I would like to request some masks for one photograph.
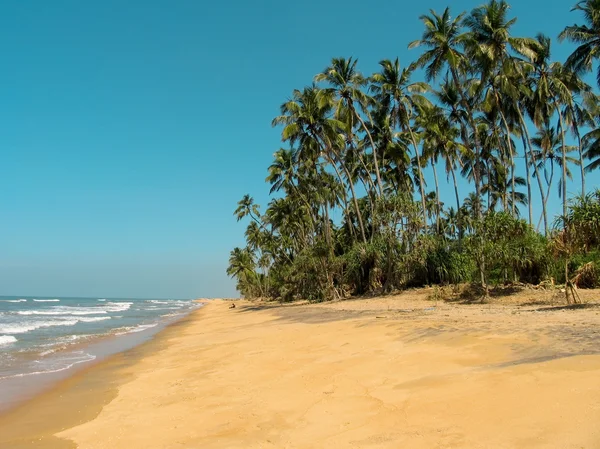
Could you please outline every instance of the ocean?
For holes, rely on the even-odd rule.
[[[200,305],[190,300],[80,298],[44,297],[14,297],[0,296],[0,409],[9,395],[14,396],[16,385],[20,388],[39,384],[44,374],[60,373],[118,351],[139,343],[165,325],[176,320]],[[102,341],[110,341],[110,350],[102,347]]]

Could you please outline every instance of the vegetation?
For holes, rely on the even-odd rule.
[[[586,193],[585,174],[600,167],[600,100],[593,87],[584,81],[600,54],[600,0],[584,0],[573,9],[583,13],[584,25],[567,26],[559,38],[579,45],[565,63],[551,60],[551,39],[543,35],[521,37],[512,35],[514,23],[507,2],[494,0],[454,17],[448,9],[423,15],[424,34],[408,47],[423,50],[411,65],[401,66],[398,59],[381,61],[379,71],[368,77],[359,72],[356,59],[335,58],[307,87],[294,91],[272,124],[280,128],[285,147],[276,151],[266,179],[274,197],[263,211],[248,194],[239,203],[234,215],[248,221],[245,247],[232,250],[228,274],[236,278],[239,291],[246,297],[323,300],[430,284],[474,282],[486,296],[489,284],[515,282],[537,283],[552,278],[565,285],[567,301],[572,280],[588,287],[598,282],[597,262],[600,256],[600,192]],[[581,177],[580,196],[568,201],[567,182],[576,170]],[[439,178],[445,175],[452,187],[453,205],[442,203]],[[562,216],[551,223],[547,210],[552,197],[562,201]],[[413,73],[423,69],[425,81],[415,81]],[[534,217],[534,201],[539,201],[540,217]],[[459,192],[467,184],[471,192]]]

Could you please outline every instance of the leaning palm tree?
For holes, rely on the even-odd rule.
[[[306,192],[302,191],[301,186],[300,177],[296,169],[296,163],[293,150],[281,149],[274,153],[274,160],[268,170],[269,173],[265,181],[271,184],[270,194],[283,190],[289,196],[295,196],[300,199],[310,218],[313,234],[315,230],[316,222],[314,210],[315,206],[309,202]]]
[[[237,281],[237,290],[243,295],[247,297],[252,297],[259,294],[260,284],[258,281],[258,275],[255,270],[256,264],[254,257],[250,249],[236,247],[231,251],[229,259],[229,265],[226,271],[229,276],[235,278]]]
[[[559,41],[568,40],[578,46],[568,58],[565,65],[577,73],[587,73],[592,71],[594,62],[600,58],[600,0],[584,0],[577,3],[572,9],[572,11],[579,11],[583,13],[585,23],[582,25],[575,24],[571,26],[567,26],[559,35]],[[598,85],[600,86],[600,66],[598,66],[596,76]]]
[[[350,190],[355,211],[358,219],[362,240],[367,243],[364,225],[352,177],[344,162],[339,149],[344,147],[343,138],[339,131],[345,127],[344,123],[332,116],[332,102],[323,101],[323,92],[315,86],[306,87],[303,91],[295,90],[292,99],[281,105],[281,115],[273,119],[272,126],[283,125],[282,140],[287,141],[293,146],[297,144],[307,153],[301,155],[314,163],[320,158],[324,158],[332,168],[342,184],[346,184],[338,164],[348,180],[347,186]]]

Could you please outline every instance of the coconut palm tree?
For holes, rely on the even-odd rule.
[[[584,21],[584,25],[577,25],[567,26],[559,35],[559,41],[567,40],[578,45],[578,46],[568,58],[566,62],[566,67],[578,73],[587,73],[592,71],[594,62],[600,58],[600,0],[584,0],[578,2],[571,10],[583,13]],[[599,65],[596,76],[598,85],[600,86],[600,67]]]
[[[424,217],[426,216],[425,185],[419,148],[411,124],[414,115],[415,107],[429,103],[422,94],[428,91],[429,87],[426,83],[409,81],[413,71],[409,68],[401,69],[398,58],[394,61],[386,60],[380,61],[381,71],[372,75],[370,87],[371,91],[375,93],[375,98],[389,113],[392,125],[396,124],[401,130],[409,135],[413,148],[415,156],[419,182],[419,186]]]
[[[425,67],[426,80],[431,81],[436,79],[445,68],[446,76],[450,73],[453,86],[453,92],[457,97],[464,111],[464,121],[458,122],[465,128],[462,132],[463,142],[468,153],[472,153],[474,159],[479,160],[479,141],[474,116],[474,107],[475,103],[469,94],[467,76],[469,69],[464,52],[464,47],[470,36],[463,33],[461,28],[464,18],[464,12],[454,18],[451,16],[450,9],[446,8],[441,15],[430,9],[430,15],[421,15],[420,20],[425,24],[425,30],[420,40],[413,41],[409,44],[408,49],[423,47],[427,49],[417,60],[414,64],[415,67]],[[477,167],[474,172],[474,176],[476,195],[480,195],[480,177]],[[470,133],[466,131],[467,123],[470,129]],[[482,211],[478,211],[479,218]]]
[[[368,82],[356,68],[358,60],[351,58],[333,58],[330,65],[321,73],[317,74],[314,78],[315,82],[326,82],[330,87],[323,89],[321,98],[326,101],[330,101],[336,118],[347,122],[348,132],[352,138],[355,117],[360,123],[363,131],[367,134],[372,150],[375,172],[380,195],[383,191],[383,187],[380,174],[377,154],[375,145],[369,129],[358,111],[357,106],[364,111],[368,111],[368,106],[371,102],[369,97],[361,90]]]
[[[506,99],[501,106],[503,111],[509,111],[515,114],[526,146],[525,151],[529,151],[530,158],[533,150],[526,121],[521,111],[530,94],[522,85],[529,68],[528,62],[535,58],[536,40],[529,38],[515,37],[511,35],[511,29],[516,22],[516,18],[508,19],[509,5],[503,0],[490,0],[489,2],[474,9],[469,15],[464,18],[463,23],[468,29],[465,41],[465,53],[474,64],[481,81],[481,86],[486,86],[486,81],[491,78],[495,79],[494,83],[501,87]],[[543,206],[545,232],[547,233],[548,227],[547,212]],[[538,177],[538,185],[541,197],[545,196],[543,186]]]
[[[550,62],[551,50],[551,43],[550,38],[538,33],[535,57],[533,63],[534,70],[530,73],[529,81],[532,86],[532,94],[529,106],[531,118],[538,128],[549,121],[554,115],[558,115],[558,129],[560,133],[562,158],[562,181],[563,215],[567,214],[567,191],[568,163],[566,137],[566,124],[563,114],[563,105],[573,108],[574,101],[572,92],[581,92],[585,86],[573,71],[567,70],[560,62]]]
[[[590,172],[595,170],[600,169],[600,128],[596,128],[586,134],[582,139],[584,148],[585,148],[584,155],[585,158],[590,161],[585,168],[586,172]]]
[[[313,162],[322,157],[327,161],[335,172],[342,185],[344,181],[338,163],[348,180],[347,185],[351,192],[352,200],[359,224],[362,240],[366,243],[366,236],[361,212],[358,206],[358,201],[354,186],[353,179],[340,154],[339,148],[343,148],[344,142],[339,131],[344,128],[344,123],[331,116],[333,106],[331,102],[323,100],[323,93],[316,86],[306,87],[303,91],[294,90],[292,99],[281,105],[281,115],[273,119],[272,126],[283,125],[282,140],[287,141],[292,145],[299,144],[300,148],[308,150],[307,158]]]

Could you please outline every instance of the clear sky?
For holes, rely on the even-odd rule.
[[[244,225],[236,223],[232,213],[242,194],[251,193],[263,206],[268,200],[268,186],[263,183],[273,152],[281,146],[279,132],[269,124],[292,90],[310,83],[314,74],[323,69],[332,56],[358,57],[363,73],[375,72],[379,59],[399,57],[405,64],[415,59],[419,50],[407,51],[407,44],[420,36],[423,27],[417,17],[431,8],[441,11],[450,2],[455,13],[478,6],[478,0],[401,2],[384,0],[378,2],[305,0],[300,2],[224,0],[217,2],[197,0],[64,1],[8,0],[0,3],[0,214],[0,295],[37,295],[143,297],[210,297],[235,295],[234,283],[224,275],[230,248],[243,244]],[[541,30],[554,38],[565,25],[582,20],[569,11],[572,2],[561,0],[513,0],[513,13],[520,17],[514,33],[532,35]],[[554,59],[564,59],[571,47],[555,44]],[[587,184],[598,185],[597,174]]]

